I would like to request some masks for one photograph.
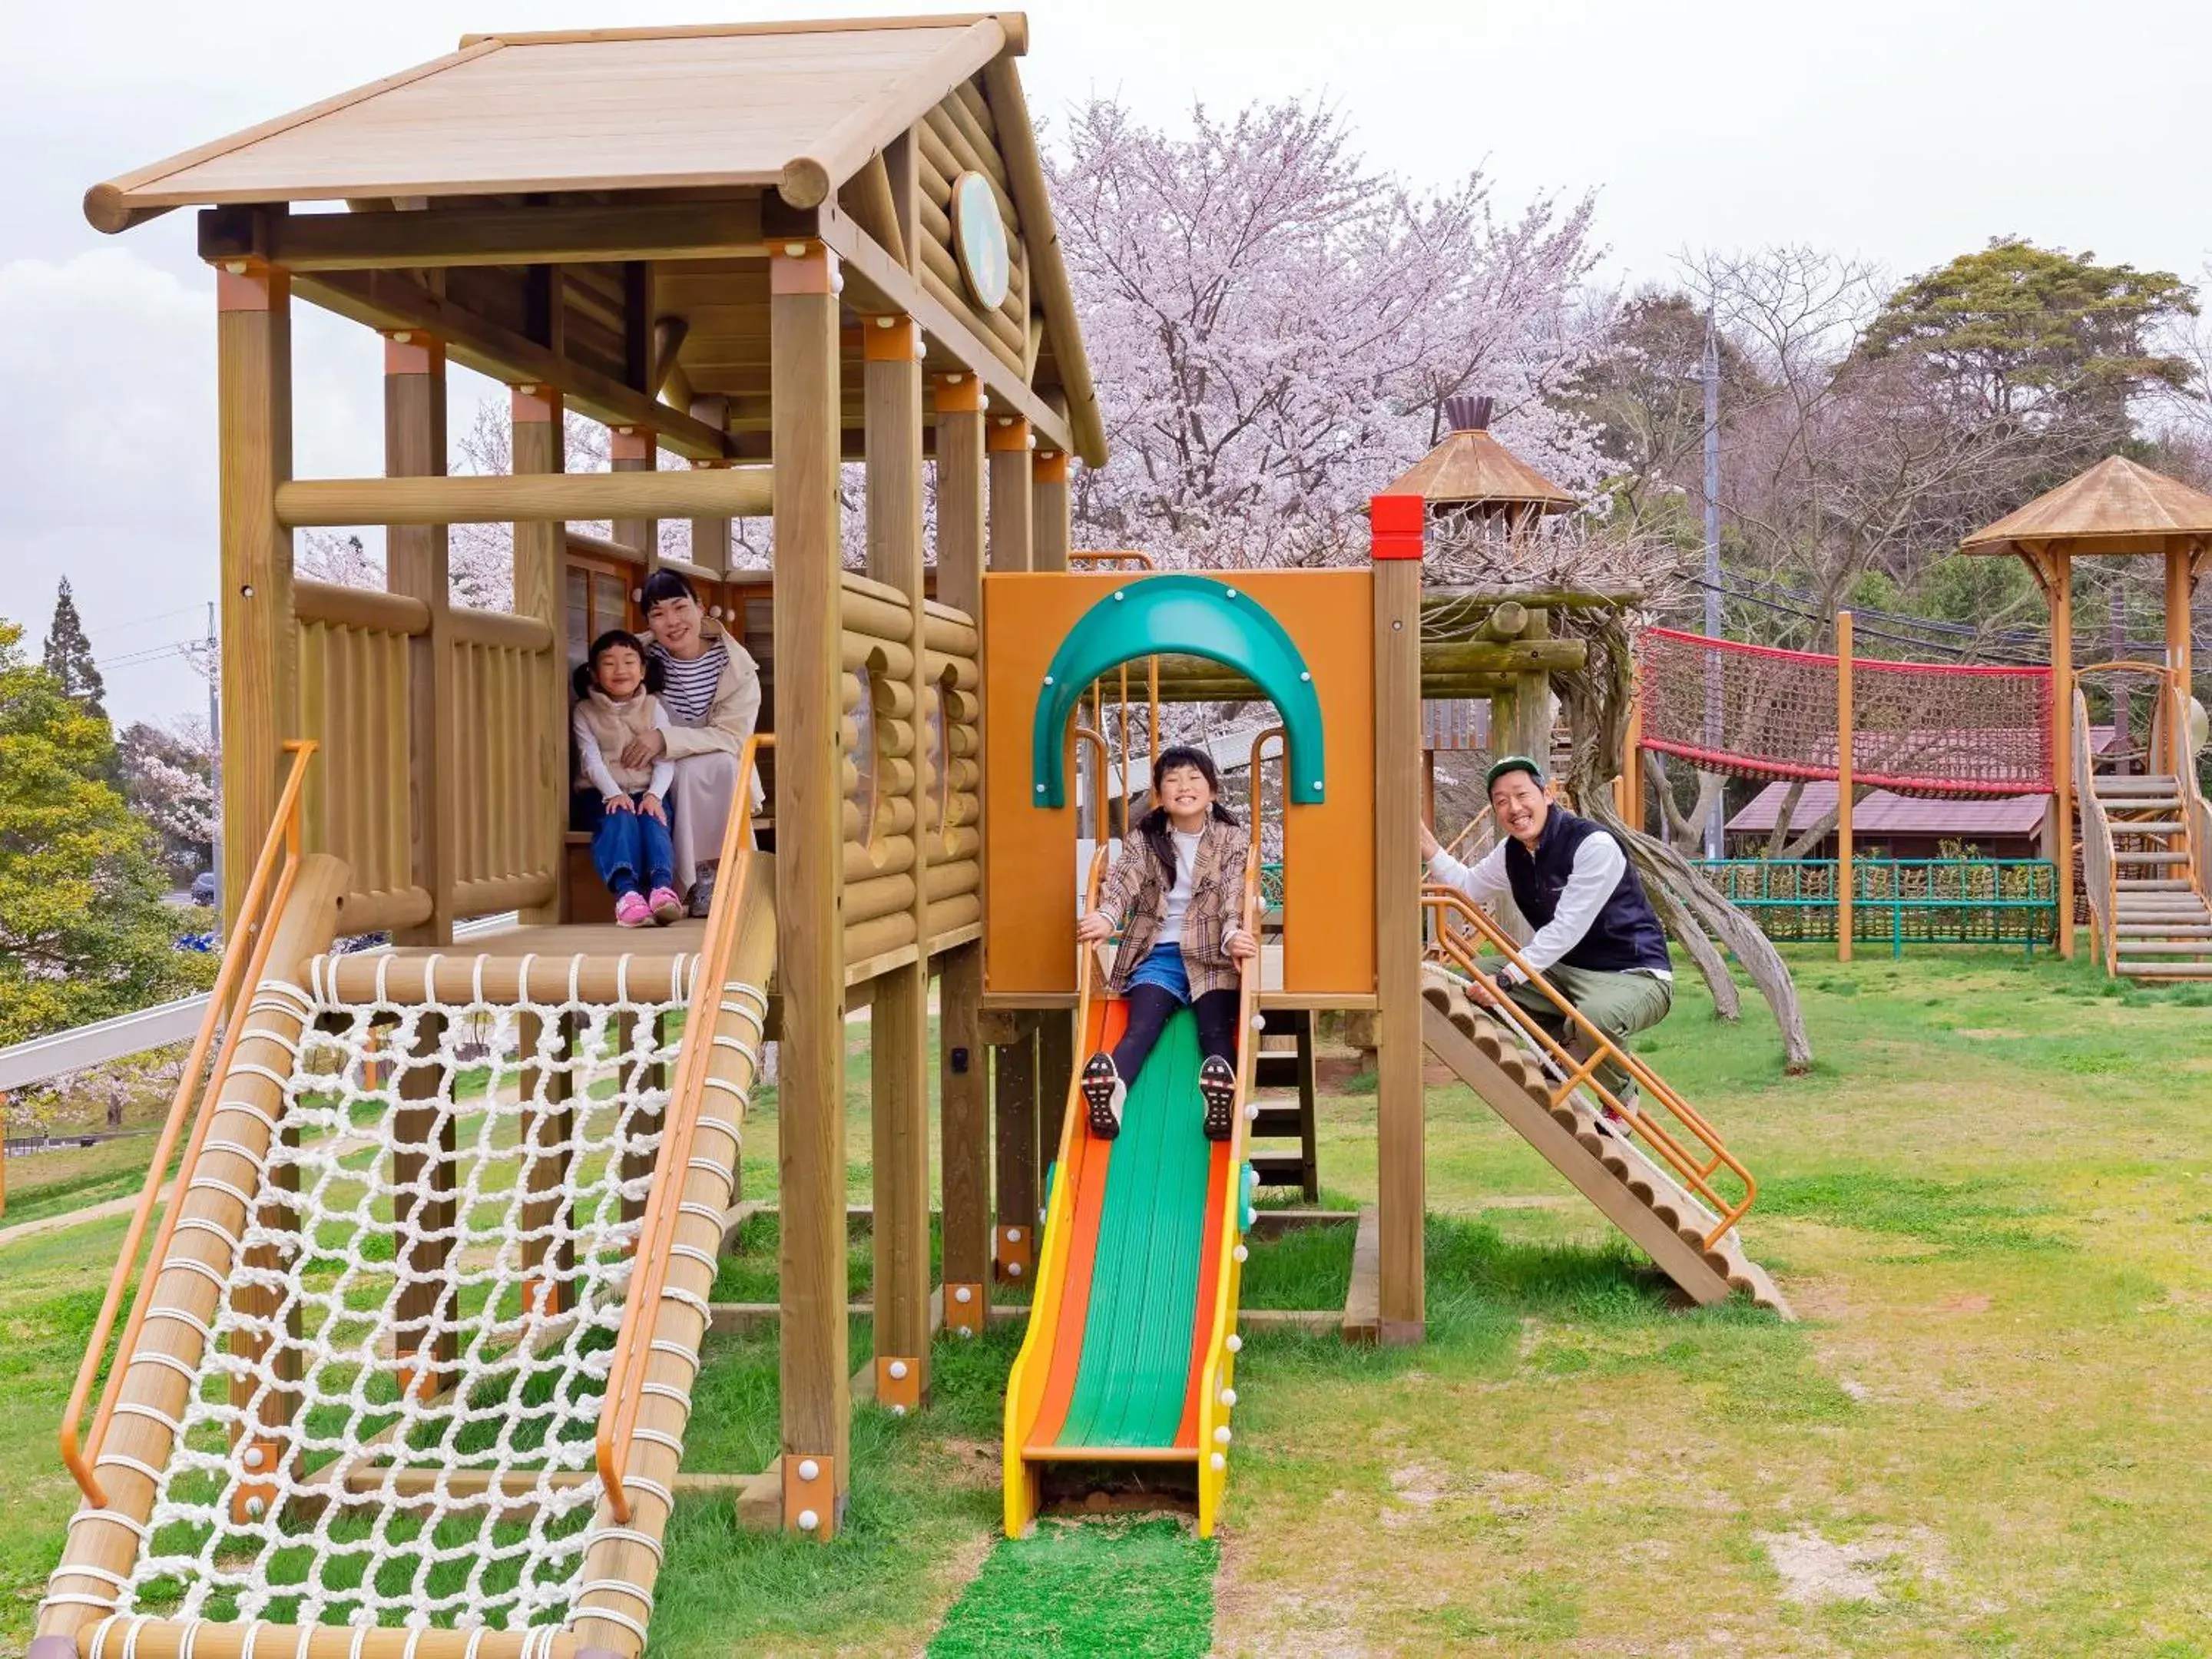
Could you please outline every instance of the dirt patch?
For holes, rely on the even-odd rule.
[[[1785,1597],[1806,1606],[1832,1601],[1881,1601],[1887,1593],[1877,1569],[1905,1570],[1926,1578],[1942,1578],[1940,1545],[1925,1529],[1877,1529],[1853,1543],[1837,1543],[1808,1528],[1753,1535],[1783,1581]]]
[[[1991,1297],[1980,1293],[1966,1293],[1947,1299],[1937,1310],[1947,1315],[1960,1316],[1978,1314],[1988,1311],[1991,1305]]]

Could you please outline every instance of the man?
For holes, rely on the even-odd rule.
[[[1479,905],[1510,896],[1535,933],[1520,955],[1595,1026],[1625,1050],[1629,1035],[1658,1024],[1671,1008],[1672,964],[1663,931],[1634,870],[1610,832],[1548,801],[1540,764],[1525,756],[1506,756],[1490,767],[1485,781],[1500,838],[1495,848],[1471,867],[1441,849],[1429,825],[1422,824],[1422,846],[1431,880],[1449,885]],[[1509,963],[1493,976],[1499,989],[1568,1048],[1577,1048],[1570,1023],[1550,1000]],[[1597,1068],[1596,1079],[1626,1104],[1634,1104],[1637,1091],[1623,1069],[1608,1063]]]

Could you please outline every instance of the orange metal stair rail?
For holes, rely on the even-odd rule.
[[[79,1428],[162,1187],[168,1162],[185,1122],[193,1125],[174,1179],[174,1198],[166,1210],[148,1262],[163,1261],[171,1243],[183,1196],[189,1190],[213,1115],[204,1111],[207,1097],[220,1091],[243,1033],[245,1007],[260,982],[276,930],[273,925],[289,899],[301,863],[301,800],[307,771],[318,746],[313,739],[295,739],[283,746],[294,757],[276,803],[276,812],[242,895],[205,1015],[191,1045],[62,1419],[59,1432],[60,1457],[91,1505],[104,1510],[109,1501],[94,1470],[129,1365],[112,1365],[88,1430],[80,1437]],[[136,1297],[116,1351],[119,1360],[133,1350],[143,1328],[146,1300]],[[219,1029],[223,1037],[211,1068],[205,1064]]]

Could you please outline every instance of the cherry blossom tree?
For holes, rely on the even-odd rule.
[[[1075,511],[1091,544],[1141,546],[1180,564],[1276,565],[1335,562],[1364,551],[1364,501],[1443,435],[1443,400],[1464,390],[1493,396],[1500,439],[1569,489],[1589,489],[1601,473],[1587,422],[1557,398],[1601,346],[1609,301],[1586,290],[1599,251],[1591,240],[1592,199],[1541,197],[1517,213],[1502,211],[1480,172],[1431,194],[1366,166],[1340,112],[1322,103],[1255,105],[1224,121],[1199,106],[1180,134],[1148,127],[1113,99],[1079,106],[1048,164],[1056,214],[1115,459],[1107,470],[1079,475]]]

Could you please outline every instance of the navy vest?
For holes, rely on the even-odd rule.
[[[1559,959],[1564,965],[1597,971],[1622,972],[1638,969],[1672,970],[1663,932],[1632,863],[1626,864],[1613,890],[1584,936]],[[1577,851],[1588,837],[1608,834],[1596,823],[1568,812],[1555,804],[1551,806],[1534,853],[1510,837],[1505,846],[1505,866],[1516,906],[1533,928],[1551,922],[1573,872]]]

